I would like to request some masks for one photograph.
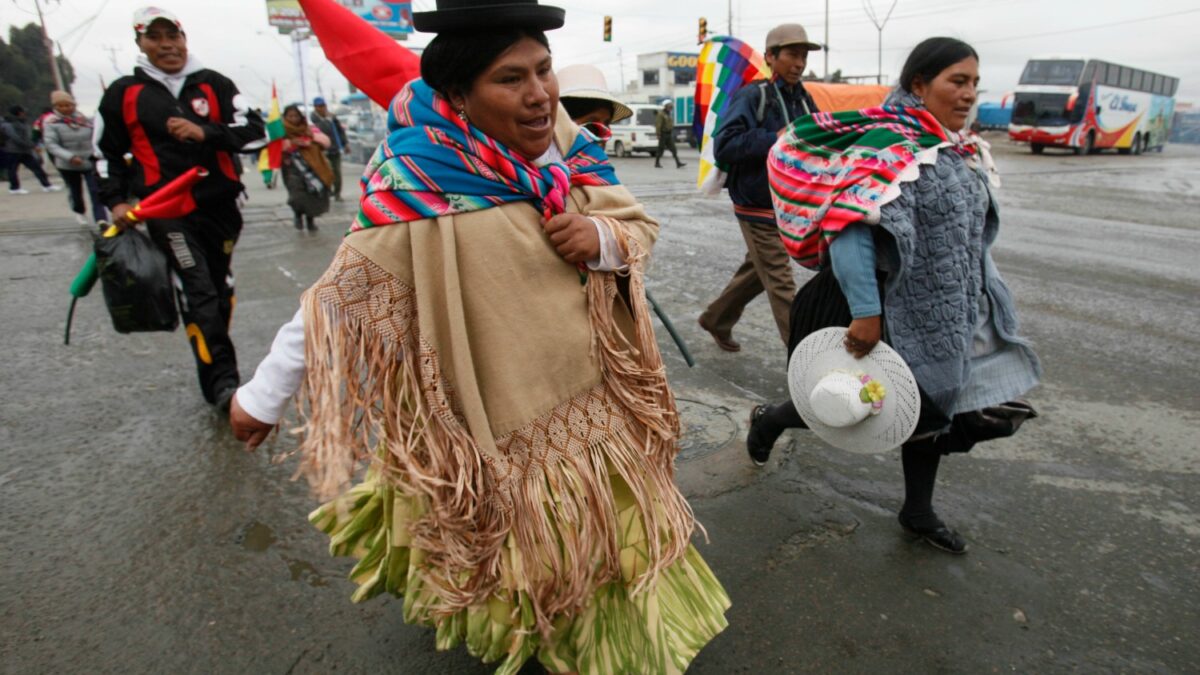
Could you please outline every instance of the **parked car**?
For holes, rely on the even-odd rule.
[[[655,118],[660,108],[654,104],[627,104],[633,112],[633,116],[611,125],[612,137],[608,144],[609,154],[615,157],[628,157],[637,151],[653,155],[657,149],[658,142],[655,126]]]

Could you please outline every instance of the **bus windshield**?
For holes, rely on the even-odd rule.
[[[1013,124],[1017,124],[1037,126],[1058,126],[1065,125],[1071,122],[1070,113],[1067,109],[1069,95],[1061,94],[1022,93],[1015,95],[1011,120]]]
[[[1084,60],[1031,60],[1027,64],[1020,78],[1019,84],[1046,85],[1077,85],[1084,67]]]

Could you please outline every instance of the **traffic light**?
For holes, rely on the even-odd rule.
[[[702,17],[699,19],[698,34],[698,44],[703,44],[707,37],[707,22],[706,18]]]
[[[612,17],[605,15],[604,18],[603,41],[607,42],[612,42]]]

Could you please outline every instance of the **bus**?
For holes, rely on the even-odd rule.
[[[1079,155],[1089,154],[1106,148],[1114,148],[1123,154],[1137,154],[1152,149],[1161,152],[1169,136],[1179,79],[1173,77],[1098,60],[1079,57],[1048,56],[1031,59],[1026,65],[1015,91],[1009,135],[1013,141],[1029,143],[1033,154],[1039,154],[1047,147],[1071,148]]]

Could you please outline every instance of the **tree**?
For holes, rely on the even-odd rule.
[[[14,26],[10,28],[8,41],[0,40],[0,112],[6,113],[10,105],[19,104],[27,109],[32,117],[49,105],[49,93],[55,89],[54,78],[49,68],[48,57],[40,27],[34,22],[20,28]],[[75,78],[74,70],[69,61],[63,57],[58,57],[58,64],[65,84],[68,88]]]

